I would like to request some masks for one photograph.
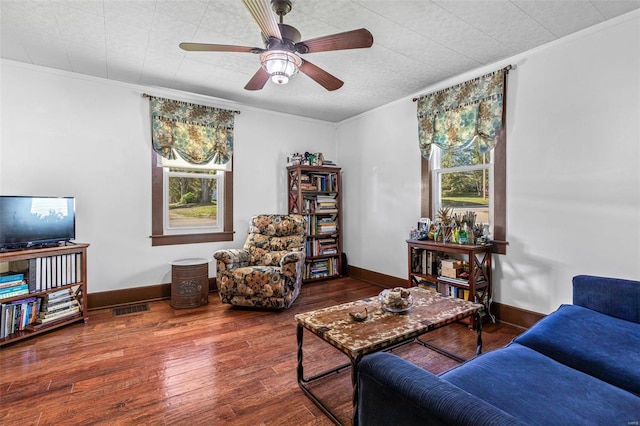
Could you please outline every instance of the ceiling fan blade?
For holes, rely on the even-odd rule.
[[[282,36],[278,24],[276,17],[272,11],[268,0],[243,0],[243,3],[258,25],[262,33],[266,39],[271,38],[282,40]]]
[[[299,53],[312,53],[337,50],[364,48],[372,47],[373,41],[373,35],[367,30],[361,27],[361,29],[344,32],[303,41],[295,44],[296,51]]]
[[[336,90],[343,86],[344,82],[320,68],[313,64],[305,60],[304,59],[302,64],[298,69],[329,91]]]
[[[179,47],[187,51],[203,51],[226,52],[236,52],[257,53],[261,53],[264,49],[253,47],[230,45],[213,44],[203,43],[198,43],[184,42],[179,44]]]
[[[244,88],[247,90],[261,90],[265,85],[270,77],[269,73],[261,67],[258,70]]]

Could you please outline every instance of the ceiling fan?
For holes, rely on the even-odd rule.
[[[327,72],[299,56],[301,54],[372,47],[373,41],[373,35],[367,30],[363,28],[302,41],[300,32],[295,28],[283,23],[283,18],[292,8],[291,0],[271,0],[271,9],[281,18],[278,24],[276,17],[269,9],[268,0],[242,0],[244,4],[260,28],[265,44],[265,48],[215,44],[183,42],[179,45],[183,50],[192,51],[229,52],[252,53],[260,55],[261,67],[244,87],[248,90],[261,90],[270,78],[275,84],[285,84],[299,71],[305,74],[329,91],[339,89],[345,83]]]

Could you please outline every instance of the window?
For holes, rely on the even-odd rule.
[[[152,246],[223,241],[233,241],[233,171],[211,170],[195,168],[186,168],[162,167],[156,153],[152,152]]]
[[[224,200],[221,196],[223,192],[224,173],[220,171],[210,170],[184,169],[163,167],[165,178],[163,183],[164,191],[163,205],[164,209],[164,234],[184,234],[196,232],[218,232],[223,229],[224,220],[221,214],[224,210]]]
[[[462,197],[451,196],[453,192],[445,193],[442,197],[442,189],[431,189],[437,184],[442,188],[442,175],[473,172],[477,174],[479,170],[487,170],[488,182],[488,212],[491,236],[495,246],[495,253],[506,254],[506,195],[506,140],[496,146],[492,152],[487,164],[474,165],[463,167],[442,168],[439,156],[443,151],[435,148],[430,160],[422,158],[421,216],[435,218],[434,214],[438,209],[437,204],[451,207],[456,202],[463,202]],[[445,191],[453,185],[448,185],[445,178]],[[476,222],[482,222],[479,216]],[[437,180],[433,176],[438,176]],[[443,201],[438,200],[438,196]]]
[[[437,217],[437,212],[443,208],[449,209],[452,214],[463,215],[467,212],[473,212],[476,216],[475,224],[493,224],[491,217],[491,199],[493,176],[493,169],[491,161],[491,153],[480,153],[476,143],[464,149],[456,150],[446,150],[436,149],[433,158],[432,188],[434,201],[433,206],[432,217]]]

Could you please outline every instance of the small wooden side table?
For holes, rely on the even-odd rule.
[[[208,267],[210,260],[203,258],[191,258],[189,259],[182,259],[171,262],[172,268],[171,297],[171,306],[175,308],[191,308],[200,306],[208,303],[209,284],[208,279]]]

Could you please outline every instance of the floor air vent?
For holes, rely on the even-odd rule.
[[[130,305],[119,307],[113,308],[113,317],[128,315],[143,312],[149,311],[150,309],[149,304],[140,304]]]

